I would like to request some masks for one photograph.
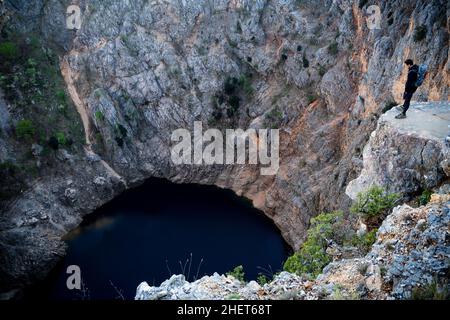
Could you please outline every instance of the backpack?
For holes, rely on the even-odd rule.
[[[416,87],[420,87],[423,83],[426,77],[428,69],[428,66],[425,64],[423,64],[419,66],[418,71],[418,75],[417,80],[415,85]]]

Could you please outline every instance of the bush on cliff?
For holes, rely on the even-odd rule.
[[[379,229],[375,228],[374,229],[361,236],[354,234],[352,239],[348,244],[357,248],[363,253],[367,253],[371,250],[372,246],[376,241],[377,237],[376,236],[378,230]]]
[[[245,282],[245,275],[242,264],[241,266],[240,264],[239,266],[237,266],[231,271],[226,273],[227,276],[231,276],[238,280],[242,282]]]
[[[359,193],[356,200],[351,208],[351,212],[360,215],[369,224],[375,223],[386,215],[396,204],[400,197],[397,193],[389,193],[381,187],[377,186],[373,186],[366,191]]]
[[[411,300],[450,300],[450,291],[448,283],[448,279],[439,279],[435,278],[431,283],[421,286],[417,286],[412,289],[411,296]]]
[[[293,273],[301,275],[310,275],[311,277],[315,277],[321,273],[323,268],[331,261],[331,257],[326,252],[328,241],[333,240],[338,242],[342,242],[346,236],[345,220],[341,211],[335,211],[337,212],[323,213],[314,218],[311,219],[311,226],[308,232],[307,240],[302,245],[299,251],[287,259],[284,265],[284,270]]]
[[[416,26],[413,37],[415,42],[419,42],[425,39],[427,34],[427,27],[424,25],[418,25],[420,26]]]
[[[19,51],[17,47],[14,43],[7,41],[8,42],[4,42],[0,43],[0,56],[5,59],[9,59],[11,60],[17,58],[18,54],[19,56]]]
[[[16,128],[16,134],[19,138],[28,140],[32,138],[35,135],[36,131],[35,127],[32,121],[27,119],[23,120],[18,121]]]
[[[424,190],[417,200],[417,201],[418,206],[423,206],[429,203],[431,199],[432,191],[430,190]]]

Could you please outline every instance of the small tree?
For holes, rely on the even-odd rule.
[[[268,283],[270,282],[269,278],[265,275],[261,273],[260,273],[257,278],[257,282],[262,286],[263,286]]]
[[[414,34],[414,40],[415,42],[419,42],[426,38],[427,32],[427,27],[424,25],[419,25],[421,26],[416,26]]]
[[[385,214],[395,206],[400,197],[397,193],[389,193],[381,187],[377,186],[373,186],[366,191],[362,192],[357,195],[357,199],[354,203],[351,208],[351,212],[357,214],[361,216],[368,222],[376,223],[379,219],[384,217]]]
[[[336,42],[334,42],[330,44],[327,49],[328,49],[328,53],[330,53],[332,55],[337,55],[339,50],[338,45],[338,43]]]
[[[17,47],[14,43],[10,42],[3,42],[1,43],[0,44],[0,55],[2,58],[11,60],[17,58],[19,54],[19,51]]]
[[[231,276],[240,281],[243,282],[245,281],[245,275],[242,264],[241,266],[240,264],[239,266],[237,266],[231,271],[225,274],[228,276]]]
[[[344,224],[343,212],[339,211],[328,213],[323,213],[314,218],[311,219],[311,226],[309,230],[307,239],[303,244],[300,250],[286,260],[283,270],[301,275],[305,275],[306,274],[315,277],[320,274],[325,266],[331,261],[331,257],[326,252],[328,241],[332,239],[341,242],[343,241],[341,229]]]
[[[423,206],[429,203],[431,199],[432,191],[430,190],[424,190],[420,196],[419,197],[417,201],[419,206]]]
[[[67,146],[67,139],[64,133],[65,132],[59,132],[57,133],[56,134],[56,138],[58,141],[59,145],[65,146],[66,144]]]
[[[26,139],[30,139],[35,135],[36,131],[36,130],[31,120],[21,120],[17,123],[16,130],[16,134],[19,138]]]

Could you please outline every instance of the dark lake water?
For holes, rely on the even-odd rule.
[[[52,272],[47,280],[38,286],[37,294],[32,294],[33,298],[70,300],[77,299],[116,299],[120,297],[119,290],[125,299],[133,299],[138,285],[145,280],[151,285],[158,285],[172,274],[183,274],[191,280],[215,273],[225,273],[239,265],[243,265],[247,280],[255,280],[259,273],[274,273],[280,270],[290,250],[274,225],[263,213],[255,209],[248,200],[238,197],[232,192],[214,187],[195,185],[176,185],[160,179],[150,179],[143,185],[135,189],[127,191],[86,218],[81,226],[67,237],[68,248],[67,255]],[[81,292],[77,290],[68,290],[66,284],[67,277],[66,268],[72,264],[80,267],[85,290]]]

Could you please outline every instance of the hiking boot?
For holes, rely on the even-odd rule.
[[[405,119],[406,117],[406,115],[402,113],[401,113],[394,118],[399,119]]]

